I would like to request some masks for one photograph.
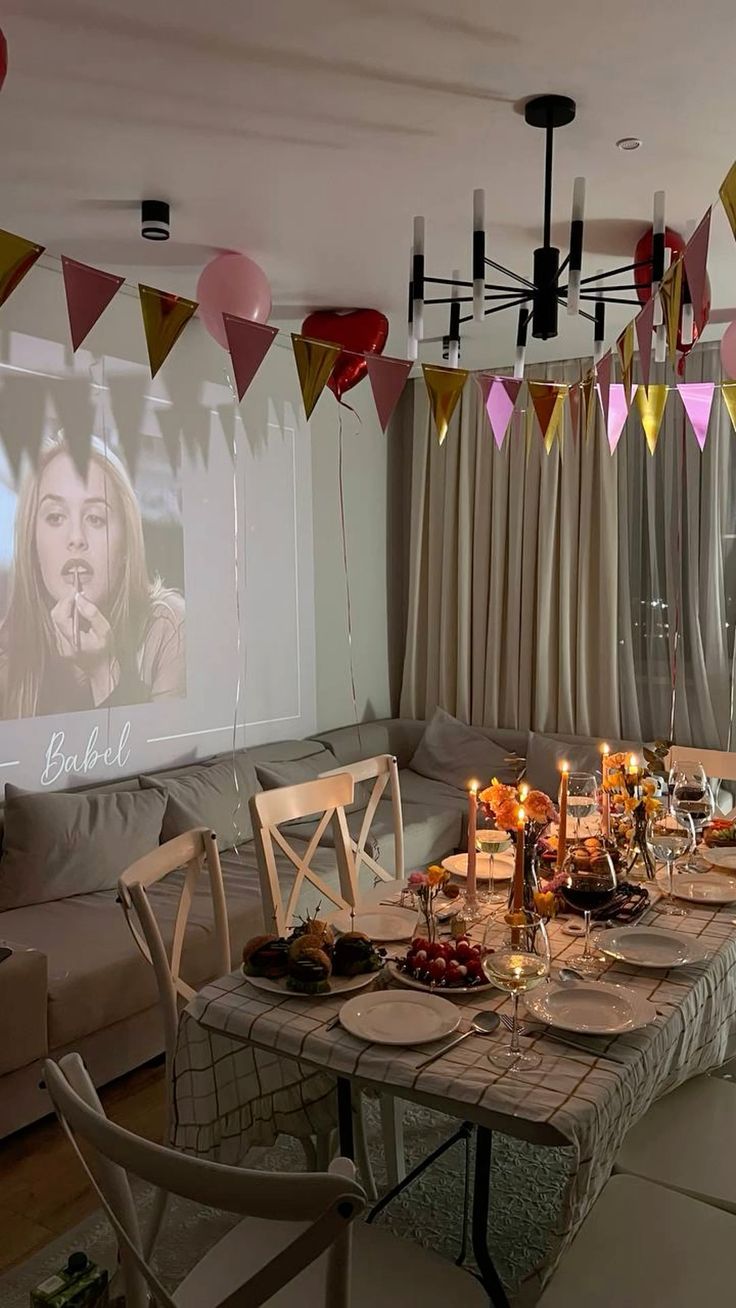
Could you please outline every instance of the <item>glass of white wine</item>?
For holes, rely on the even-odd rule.
[[[695,833],[691,816],[687,812],[675,811],[668,811],[649,819],[646,835],[647,845],[653,858],[667,867],[668,898],[663,902],[663,911],[670,916],[686,916],[685,910],[674,901],[674,867],[677,859],[692,851],[695,846]]]
[[[519,1037],[518,1014],[519,995],[536,987],[550,976],[550,946],[544,923],[537,914],[521,909],[515,912],[489,919],[485,929],[483,945],[483,971],[492,984],[512,995],[513,1015],[510,1042],[508,1046],[489,1055],[489,1059],[495,1066],[508,1070],[528,1070],[539,1066],[542,1057],[532,1051],[522,1050]]]
[[[579,840],[581,836],[580,822],[596,815],[598,804],[598,783],[595,774],[582,772],[571,772],[568,776],[568,794],[567,803],[568,817],[575,819],[575,838]],[[586,828],[586,834],[591,835],[591,831]]]
[[[510,835],[507,831],[490,827],[484,827],[479,825],[476,832],[476,844],[480,852],[489,858],[489,877],[488,881],[479,882],[478,900],[481,905],[494,905],[507,901],[507,891],[496,888],[495,875],[495,856],[508,850],[511,845]]]

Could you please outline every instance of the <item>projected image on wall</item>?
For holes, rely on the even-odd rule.
[[[142,437],[133,481],[122,457],[104,441],[94,436],[87,469],[79,468],[61,434],[46,438],[34,467],[27,464],[17,487],[10,468],[0,452],[0,718],[7,720],[173,699],[186,695],[186,662],[183,539],[180,488],[161,441]]]

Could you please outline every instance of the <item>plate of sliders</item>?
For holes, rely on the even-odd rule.
[[[316,917],[306,919],[287,937],[264,935],[254,937],[244,946],[242,971],[249,983],[259,990],[297,997],[316,998],[355,991],[369,985],[384,966],[385,956],[364,933],[355,931],[337,935],[329,924]]]

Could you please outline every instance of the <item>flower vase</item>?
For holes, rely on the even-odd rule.
[[[633,829],[629,859],[626,869],[627,874],[635,881],[651,881],[655,879],[655,864],[646,842],[647,816],[644,803],[640,802],[633,811]]]
[[[539,888],[537,869],[537,838],[535,837],[531,840],[527,839],[525,843],[524,856],[523,898],[522,906],[525,910],[535,913],[535,894]],[[509,911],[513,910],[514,887],[514,880],[513,875],[509,884],[508,907]]]

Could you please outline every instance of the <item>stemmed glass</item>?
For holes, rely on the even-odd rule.
[[[485,975],[492,984],[512,995],[513,1017],[510,1041],[507,1047],[491,1053],[488,1057],[494,1065],[507,1070],[527,1070],[539,1066],[542,1058],[534,1052],[521,1049],[518,1022],[518,996],[536,987],[550,976],[550,946],[544,923],[539,916],[528,910],[521,909],[502,917],[491,917],[486,924],[483,943],[484,952],[482,965]]]
[[[571,772],[568,776],[568,796],[567,800],[568,814],[574,816],[576,824],[575,829],[575,838],[580,839],[580,821],[591,817],[596,813],[598,798],[598,785],[596,776],[592,773],[578,772]]]
[[[507,894],[505,890],[496,888],[495,877],[495,855],[500,854],[508,850],[511,845],[511,836],[506,830],[481,825],[480,820],[476,832],[476,843],[482,853],[486,854],[489,859],[489,878],[487,882],[480,883],[477,896],[479,902],[482,906],[498,904],[507,900]]]
[[[670,770],[669,778],[672,811],[678,816],[682,813],[688,814],[692,820],[696,842],[704,827],[712,818],[715,810],[715,801],[703,765],[699,762],[677,764]],[[685,866],[688,871],[695,872],[699,871],[698,867],[689,859]]]
[[[611,857],[605,850],[591,851],[580,843],[569,848],[563,866],[563,875],[559,890],[566,903],[574,910],[583,912],[585,927],[583,954],[572,957],[569,961],[571,966],[586,976],[597,976],[607,960],[601,952],[592,948],[590,938],[592,912],[605,907],[613,900],[617,887],[616,873]]]
[[[668,877],[668,897],[663,906],[663,912],[670,916],[686,916],[686,910],[674,902],[674,866],[677,859],[694,848],[695,833],[690,813],[671,810],[651,818],[647,826],[646,838],[648,847],[655,860],[666,865]]]

